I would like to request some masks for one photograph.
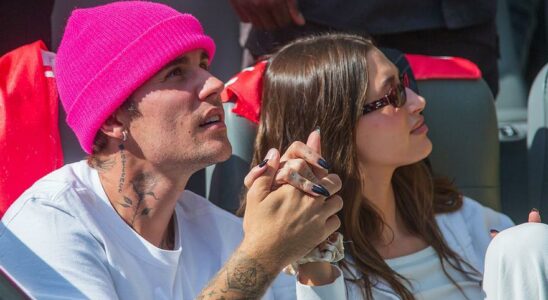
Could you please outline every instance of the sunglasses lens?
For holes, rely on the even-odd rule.
[[[405,105],[407,99],[406,98],[406,87],[402,84],[401,83],[398,87],[398,99],[399,105],[398,107]]]
[[[366,114],[382,108],[387,105],[391,105],[397,108],[404,106],[407,100],[406,88],[409,86],[409,80],[407,74],[403,73],[400,78],[400,82],[393,88],[390,89],[389,93],[382,98],[365,105],[363,110],[363,114]]]
[[[403,73],[400,77],[400,83],[403,84],[404,87],[409,87],[409,78],[407,73]]]
[[[400,77],[400,83],[397,87],[397,106],[395,107],[400,107],[404,105],[405,105],[407,99],[406,88],[409,87],[409,79],[407,73],[403,73]]]
[[[403,84],[398,84],[395,89],[393,89],[388,97],[389,101],[391,105],[397,108],[402,107],[406,102],[406,93],[405,88]]]

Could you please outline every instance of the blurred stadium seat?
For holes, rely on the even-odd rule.
[[[530,206],[538,208],[542,212],[548,211],[548,65],[547,63],[537,75],[531,88],[528,100],[528,132],[527,136],[528,154],[528,170],[529,186]]]

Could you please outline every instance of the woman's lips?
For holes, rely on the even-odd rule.
[[[424,121],[424,119],[419,126],[411,131],[411,134],[423,134],[429,131],[428,127]]]

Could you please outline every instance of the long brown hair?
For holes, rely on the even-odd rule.
[[[252,165],[259,163],[271,147],[284,152],[294,140],[304,141],[312,130],[319,126],[321,130],[322,155],[332,166],[330,172],[338,174],[343,183],[340,193],[344,201],[344,207],[340,214],[342,222],[341,230],[346,240],[353,241],[345,247],[353,259],[351,264],[347,259],[339,264],[349,272],[351,267],[358,271],[360,276],[346,279],[358,285],[366,299],[372,299],[372,287],[376,278],[385,280],[402,299],[415,299],[402,282],[407,280],[390,268],[376,250],[371,241],[382,234],[384,224],[378,210],[362,196],[362,177],[360,173],[356,145],[356,125],[362,114],[362,108],[366,100],[368,81],[366,54],[375,47],[370,40],[355,35],[333,33],[302,38],[284,47],[272,56],[264,76],[261,114]],[[461,264],[469,265],[447,246],[435,220],[435,213],[457,211],[462,205],[462,198],[449,182],[441,180],[436,184],[427,165],[422,161],[396,169],[392,179],[398,213],[409,230],[424,239],[437,253],[445,273],[457,288],[461,289],[445,270],[444,261],[465,274]],[[244,196],[241,212],[246,208]]]

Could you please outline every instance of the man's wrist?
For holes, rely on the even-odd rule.
[[[225,265],[202,291],[196,299],[206,299],[206,296],[216,295],[221,299],[258,299],[262,297],[272,282],[279,272],[263,263],[261,259],[255,257],[253,250],[240,246],[226,263]],[[246,252],[251,250],[251,255]]]
[[[265,256],[261,254],[253,248],[249,248],[244,245],[241,245],[234,253],[225,266],[224,271],[226,277],[224,290],[227,296],[231,295],[239,299],[238,297],[258,299],[262,297],[268,288],[274,280],[280,271],[279,267],[269,259],[269,255]],[[232,298],[225,297],[227,300]]]
[[[244,240],[236,252],[244,255],[248,259],[261,268],[264,272],[269,274],[274,277],[278,275],[286,264],[282,258],[280,253],[278,253],[271,251],[271,247],[258,247],[252,243],[248,243]]]

